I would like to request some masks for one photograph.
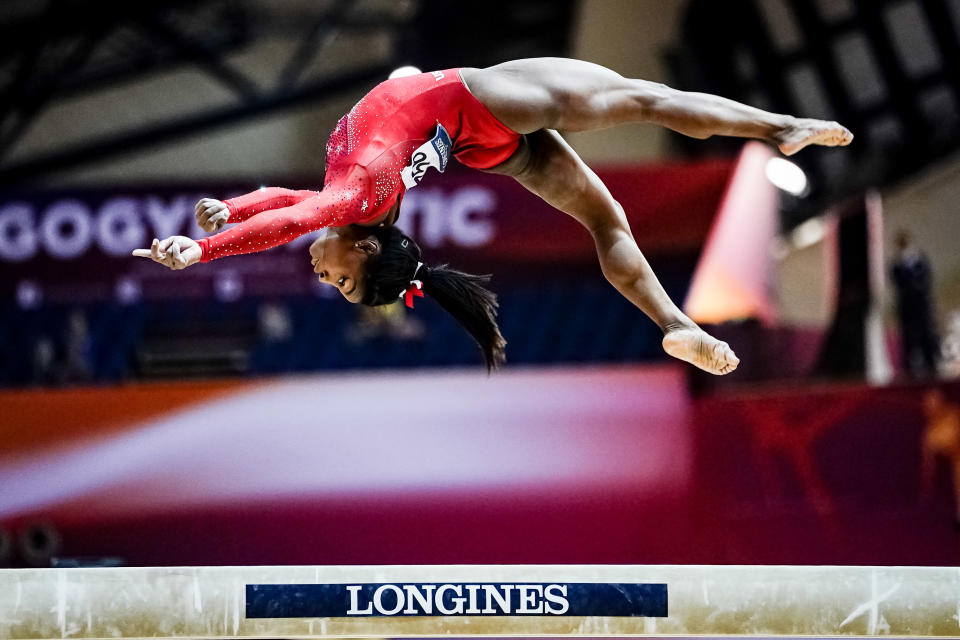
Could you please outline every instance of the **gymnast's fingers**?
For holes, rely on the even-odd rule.
[[[218,202],[214,199],[210,198],[202,198],[196,203],[195,208],[195,212],[198,214],[205,209],[211,206],[211,204]]]
[[[186,266],[186,261],[181,254],[179,244],[173,243],[170,248],[170,253],[172,261],[173,268],[177,269],[182,268]]]
[[[220,230],[224,225],[227,222],[229,213],[226,211],[221,211],[211,216],[207,221],[208,231]]]
[[[195,217],[198,225],[207,230],[208,222],[210,217],[220,210],[219,201],[208,198],[204,198],[198,202],[195,208]]]

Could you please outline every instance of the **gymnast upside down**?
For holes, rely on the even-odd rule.
[[[197,223],[207,231],[220,230],[225,223],[240,223],[226,231],[198,240],[175,235],[133,252],[175,270],[230,255],[266,250],[323,227],[329,231],[310,246],[311,264],[322,282],[337,287],[350,302],[379,306],[402,297],[427,293],[457,319],[479,344],[489,370],[503,362],[505,342],[496,323],[497,300],[483,285],[489,277],[467,274],[445,266],[425,265],[419,246],[394,226],[406,188],[416,187],[429,166],[442,172],[450,155],[466,166],[512,177],[554,207],[577,219],[593,236],[602,271],[609,283],[661,327],[665,352],[718,376],[735,370],[739,361],[732,348],[703,331],[670,300],[633,239],[624,210],[594,173],[557,132],[605,128],[624,122],[652,122],[697,139],[718,135],[761,139],[777,145],[788,156],[811,144],[833,146],[849,144],[854,136],[838,123],[774,114],[712,95],[679,91],[660,84],[622,76],[602,66],[572,59],[540,58],[506,62],[486,69],[456,68],[389,80],[375,87],[340,120],[327,142],[327,170],[322,191],[265,188],[227,201],[203,199],[196,206]]]

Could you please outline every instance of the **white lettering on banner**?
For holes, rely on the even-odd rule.
[[[388,584],[379,587],[374,594],[373,604],[377,611],[385,615],[396,615],[404,606],[404,595],[402,590],[398,586]],[[383,593],[389,589],[394,593],[395,605],[392,609],[387,609],[383,603]]]
[[[50,257],[62,260],[73,259],[88,251],[94,240],[107,255],[126,257],[135,248],[150,243],[143,217],[150,221],[151,237],[162,238],[183,233],[185,223],[193,219],[189,196],[184,195],[173,198],[169,203],[153,195],[143,198],[120,196],[105,201],[95,213],[83,201],[72,199],[55,200],[44,210],[38,221],[35,210],[30,203],[16,201],[0,206],[0,261],[21,262],[35,257],[42,247]],[[206,235],[197,227],[199,237]]]
[[[86,251],[90,244],[92,232],[90,211],[85,204],[76,200],[62,200],[55,203],[48,208],[41,224],[40,235],[47,252],[56,259],[67,260],[74,258]]]
[[[111,256],[126,257],[134,247],[148,246],[151,239],[183,234],[198,238],[207,235],[194,222],[192,193],[165,198],[155,195],[111,197],[95,209],[81,200],[69,198],[54,200],[44,210],[37,210],[32,203],[20,200],[0,203],[0,260],[12,263],[30,260],[42,252],[58,260],[75,259],[94,247]],[[495,237],[496,225],[493,215],[496,209],[496,192],[486,187],[470,185],[453,190],[421,187],[406,193],[399,222],[401,228],[412,235],[426,248],[449,246],[472,248],[489,244]],[[288,244],[287,251],[302,251],[318,235],[311,232]]]
[[[361,610],[358,605],[359,592],[362,588],[362,585],[348,585],[347,589],[350,595],[350,608],[347,613],[350,615],[355,615],[372,614],[372,604],[368,604],[366,608]]]
[[[404,585],[408,602],[408,606],[404,611],[405,614],[417,614],[422,611],[425,614],[433,614],[433,592],[436,588],[436,585],[424,585],[420,588],[415,585]]]
[[[497,613],[499,611],[510,611],[510,593],[514,586],[512,585],[500,585],[499,589],[495,585],[482,585],[484,590],[486,599],[486,605],[483,611],[484,614]],[[493,603],[496,603],[499,609],[493,607]]]
[[[555,584],[470,584],[466,585],[456,584],[382,584],[377,587],[371,598],[363,592],[363,585],[347,585],[350,605],[346,616],[369,615],[412,615],[490,615],[563,615],[570,609],[567,597],[567,585]],[[519,596],[516,602],[512,596],[513,591]]]
[[[419,243],[426,247],[438,247],[444,244],[446,239],[448,222],[446,208],[448,200],[441,189],[433,188],[415,192],[408,191],[404,198],[400,220],[400,224],[404,231],[416,238]]]
[[[491,212],[495,205],[495,200],[490,190],[479,187],[467,187],[457,191],[450,200],[449,213],[449,225],[451,236],[458,245],[469,247],[481,246],[490,242],[493,238],[495,231],[493,224],[489,217],[474,216],[470,214],[482,214]]]
[[[468,607],[465,613],[469,615],[476,615],[481,613],[481,611],[477,606],[477,593],[480,589],[480,585],[465,585],[469,596],[469,602]]]
[[[440,586],[437,590],[435,600],[436,605],[439,612],[444,615],[463,614],[463,605],[466,599],[462,597],[462,590],[460,585],[447,585]],[[446,592],[454,592],[458,597],[450,598],[454,605],[452,609],[445,607],[443,597]]]
[[[162,239],[171,236],[180,234],[187,218],[193,219],[193,207],[185,195],[174,197],[167,205],[161,198],[154,196],[146,197],[146,208],[145,213],[153,228],[155,237]],[[197,234],[195,237],[202,237],[206,234],[196,225],[192,225],[191,232]]]
[[[476,247],[488,244],[495,238],[496,227],[490,214],[496,209],[495,193],[486,187],[467,186],[449,193],[440,188],[421,188],[406,193],[398,226],[407,233],[415,237],[420,244],[427,248],[437,248],[449,243],[455,246]]]
[[[115,256],[125,256],[130,254],[133,249],[150,245],[145,239],[143,225],[137,213],[137,201],[130,197],[116,197],[105,202],[101,208],[96,222],[99,245],[105,253]]]
[[[543,605],[542,601],[543,595],[543,585],[518,585],[518,589],[520,593],[520,606],[517,611],[519,614],[526,614],[543,613]]]
[[[22,202],[12,202],[0,209],[0,259],[12,262],[20,262],[30,259],[37,253],[37,237],[34,226],[35,224],[33,207],[29,204]]]
[[[550,604],[546,605],[548,613],[559,615],[565,614],[569,608],[569,602],[567,599],[567,585],[552,584],[547,586],[544,593],[546,601]],[[551,608],[550,603],[558,606],[556,608]]]

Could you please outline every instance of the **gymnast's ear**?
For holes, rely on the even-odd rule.
[[[370,235],[365,238],[356,241],[354,246],[369,257],[375,257],[380,255],[382,248],[380,242],[375,235]]]

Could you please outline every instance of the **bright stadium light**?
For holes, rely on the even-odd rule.
[[[389,74],[389,79],[415,75],[422,73],[420,69],[414,66],[402,66],[396,69]]]
[[[808,188],[808,183],[806,175],[800,167],[793,163],[783,158],[774,157],[768,160],[765,170],[766,175],[770,182],[779,188],[795,196],[801,196],[806,195]]]

